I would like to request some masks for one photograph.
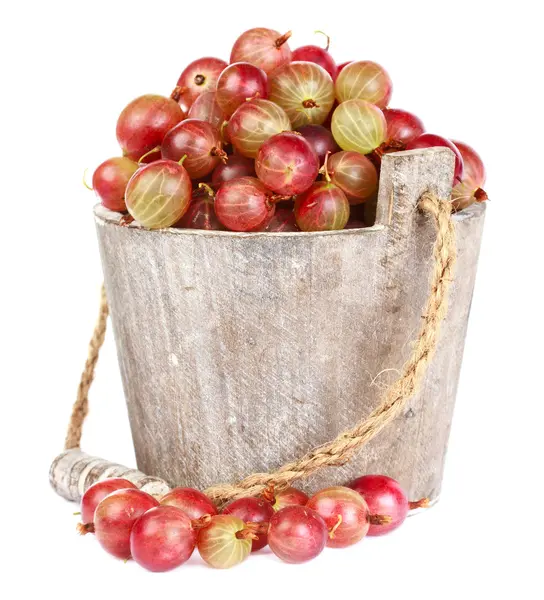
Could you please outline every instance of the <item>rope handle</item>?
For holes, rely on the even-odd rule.
[[[437,231],[433,252],[434,261],[430,278],[430,288],[419,335],[413,344],[412,354],[402,368],[400,377],[386,390],[378,407],[369,415],[352,428],[341,433],[335,439],[316,448],[295,461],[285,464],[273,472],[252,474],[235,484],[219,484],[211,487],[204,491],[212,500],[224,502],[242,497],[261,494],[271,483],[280,489],[290,485],[296,480],[305,478],[325,467],[343,465],[399,415],[409,399],[417,393],[437,346],[441,325],[446,315],[448,299],[456,257],[455,227],[451,218],[452,206],[450,201],[441,200],[433,193],[425,192],[418,203],[419,210],[433,218]],[[88,397],[101,347],[104,341],[109,311],[104,287],[102,287],[98,320],[90,342],[88,357],[82,374],[65,441],[65,449],[79,448],[84,420],[88,412]]]

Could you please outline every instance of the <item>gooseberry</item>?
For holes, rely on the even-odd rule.
[[[161,144],[167,132],[185,117],[184,113],[177,102],[172,99],[157,95],[148,94],[135,99],[125,107],[118,118],[116,132],[118,141],[125,155],[138,162],[141,157]],[[158,151],[152,158],[157,159],[161,157]]]
[[[325,180],[316,182],[303,194],[296,198],[294,212],[297,225],[303,231],[323,231],[343,229],[348,221],[350,213],[349,202],[344,192],[337,186],[332,183],[327,168],[327,158],[325,164]]]
[[[250,554],[253,535],[249,531],[242,520],[233,515],[213,515],[208,525],[199,530],[197,541],[197,546],[202,559],[212,567],[221,569],[233,567],[247,558]]]
[[[188,119],[195,119],[208,122],[215,128],[219,130],[225,120],[225,116],[218,104],[216,100],[216,96],[215,92],[205,92],[196,99],[190,108],[188,114]]]
[[[159,505],[158,501],[150,495],[138,489],[120,489],[106,496],[97,506],[94,515],[94,532],[99,543],[107,552],[118,558],[125,559],[130,558],[130,536],[132,528],[137,519],[149,510]]]
[[[230,503],[223,509],[222,513],[237,517],[246,523],[267,523],[274,514],[274,510],[269,502],[263,499],[252,497],[248,497],[235,500]],[[268,541],[266,533],[258,533],[256,538],[252,540],[252,551],[256,551],[261,549],[267,545]]]
[[[293,51],[292,56],[292,61],[299,61],[312,62],[324,68],[330,75],[333,81],[337,78],[338,68],[334,60],[329,52],[330,38],[325,33],[327,40],[327,44],[325,48],[314,45],[308,45],[300,47]],[[319,34],[323,32],[315,32]]]
[[[83,524],[92,523],[96,507],[104,498],[114,491],[121,489],[137,488],[132,482],[122,478],[111,478],[103,481],[99,481],[88,488],[83,495],[81,502],[81,517]]]
[[[327,526],[323,518],[315,511],[306,507],[293,505],[284,508],[276,512],[271,518],[268,533],[268,543],[274,554],[284,561],[290,563],[303,563],[316,557],[323,551],[328,539],[328,533]]]
[[[126,211],[125,193],[128,182],[132,176],[139,168],[136,162],[126,157],[115,157],[107,160],[100,164],[95,171],[92,180],[92,186],[103,205],[110,210],[118,212]]]
[[[285,109],[294,129],[310,124],[321,124],[326,120],[334,102],[334,83],[329,73],[319,65],[311,62],[293,62],[272,75],[269,82],[269,99]]]
[[[435,147],[447,147],[454,153],[455,157],[454,180],[458,182],[462,181],[464,172],[463,159],[460,152],[454,144],[444,137],[428,133],[424,133],[410,142],[406,147],[407,150]]]
[[[367,533],[370,525],[368,517],[369,511],[367,504],[360,494],[350,488],[339,486],[323,489],[310,498],[306,506],[316,511],[325,520],[329,533],[329,538],[326,546],[338,548],[350,546],[361,540]]]
[[[383,535],[399,527],[405,519],[409,510],[409,503],[405,493],[397,481],[387,476],[381,475],[368,475],[357,478],[348,485],[363,497],[371,513],[390,517],[391,521],[386,523],[371,523],[369,528],[368,535],[371,536]]]
[[[229,120],[227,128],[227,134],[234,148],[245,157],[255,158],[261,145],[272,136],[282,132],[291,130],[291,124],[288,116],[280,106],[266,99],[255,98],[239,106]]]
[[[179,566],[188,560],[192,554],[196,544],[197,534],[191,523],[191,519],[181,510],[173,506],[158,506],[147,511],[134,523],[130,535],[130,553],[135,562],[149,571],[158,572],[168,571]]]
[[[218,511],[214,503],[203,493],[196,489],[185,487],[179,487],[173,489],[160,499],[160,505],[173,506],[181,510],[191,519],[197,520],[206,515],[216,515]]]
[[[452,140],[452,142],[459,151],[462,157],[464,169],[463,180],[467,180],[479,187],[484,187],[486,180],[486,174],[485,167],[481,158],[477,152],[470,146],[462,142]]]
[[[290,196],[302,193],[310,187],[317,177],[320,165],[316,154],[311,145],[302,135],[290,132],[285,132],[276,135],[264,142],[260,148],[255,163],[256,172],[258,177],[268,188],[281,195]]]
[[[291,32],[281,35],[276,31],[265,28],[255,28],[247,31],[240,35],[236,41],[232,49],[230,59],[230,63],[245,62],[250,63],[262,69],[268,74],[290,62],[292,54],[287,41],[291,36]]]
[[[223,230],[224,228],[220,221],[216,218],[214,207],[214,198],[205,193],[199,192],[193,192],[193,198],[189,207],[185,215],[172,227],[179,228],[209,230]]]
[[[292,487],[288,487],[274,494],[274,501],[273,508],[277,511],[288,506],[295,505],[302,506],[306,505],[307,501],[309,500],[309,496],[297,488]]]
[[[222,161],[227,161],[227,155],[222,149],[222,142],[219,130],[207,122],[194,119],[188,119],[183,121],[170,130],[165,137],[161,146],[162,157],[176,162],[186,156],[183,165],[191,178],[196,179],[204,177],[210,173]]]
[[[364,100],[355,99],[342,102],[335,110],[332,117],[331,130],[336,141],[343,150],[350,150],[364,154],[368,154],[377,148],[386,140],[387,126],[384,115],[378,107]]]
[[[424,133],[424,126],[421,120],[416,116],[406,111],[399,109],[394,109],[384,108],[383,113],[387,123],[387,143],[391,144],[396,149],[400,149]]]
[[[181,93],[186,94],[190,106],[202,93],[209,92],[216,90],[217,81],[221,73],[228,65],[226,62],[218,58],[210,57],[205,57],[196,60],[191,63],[184,69],[179,78],[177,84],[181,89]]]
[[[327,153],[334,153],[339,151],[339,148],[330,130],[323,126],[319,125],[306,125],[297,130],[305,139],[309,141],[313,149],[318,156],[319,164],[322,165],[326,157]]]
[[[214,186],[218,186],[226,181],[246,176],[255,177],[255,165],[254,160],[240,155],[231,155],[226,163],[220,163],[214,170],[212,174],[212,183]]]
[[[372,197],[378,186],[378,175],[375,167],[369,159],[358,152],[348,151],[342,151],[331,155],[328,159],[328,169],[332,182],[344,192],[352,205],[359,204]]]
[[[126,191],[126,203],[129,214],[142,225],[151,229],[167,227],[177,222],[185,213],[191,201],[192,187],[190,178],[185,168],[179,163],[168,160],[160,160],[145,166],[138,170],[129,181]]]
[[[355,99],[364,100],[381,108],[387,107],[392,94],[392,82],[386,70],[378,64],[371,61],[355,61],[345,66],[341,71],[336,80],[335,87],[336,96],[340,103]]]
[[[267,85],[267,75],[263,70],[247,62],[237,62],[227,67],[221,74],[217,83],[216,100],[220,107],[227,117],[230,117],[241,104],[252,98],[262,98],[266,99],[268,94]]]
[[[293,208],[276,208],[276,211],[266,226],[264,230],[268,232],[291,232],[300,231],[299,227],[296,224]]]
[[[229,230],[245,232],[257,230],[265,226],[274,213],[275,209],[274,196],[261,181],[253,177],[243,177],[222,183],[215,197],[215,212],[220,222]]]

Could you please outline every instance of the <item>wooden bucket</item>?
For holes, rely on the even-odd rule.
[[[119,215],[96,207],[97,229],[107,292],[139,470],[174,484],[205,488],[213,484],[236,481],[251,473],[272,470],[332,438],[371,412],[411,351],[411,341],[417,336],[427,295],[435,226],[415,208],[420,196],[428,190],[448,198],[453,176],[453,154],[446,148],[433,148],[384,156],[375,226],[365,229],[318,233],[239,233],[175,229],[155,231],[119,226]],[[439,494],[484,221],[485,206],[475,205],[454,216],[459,256],[449,310],[438,349],[420,391],[402,415],[367,445],[359,455],[345,466],[326,469],[302,485],[310,489],[343,483],[364,473],[383,473],[398,479],[411,497],[436,499]]]

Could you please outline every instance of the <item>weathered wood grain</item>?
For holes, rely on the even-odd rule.
[[[410,342],[417,333],[428,290],[431,250],[435,235],[434,227],[416,209],[418,199],[426,189],[448,198],[452,186],[453,160],[450,150],[435,148],[384,156],[375,227],[326,233],[243,234],[189,230],[152,231],[117,226],[118,215],[96,209],[97,231],[122,376],[139,469],[169,482],[203,488],[217,483],[236,480],[252,472],[273,469],[332,438],[376,407],[380,394],[410,353]],[[439,348],[420,392],[404,415],[373,441],[348,465],[320,473],[308,483],[309,488],[340,483],[362,473],[381,472],[399,479],[412,499],[427,496],[434,499],[439,493],[484,220],[484,207],[478,204],[455,216],[459,251],[457,274]]]

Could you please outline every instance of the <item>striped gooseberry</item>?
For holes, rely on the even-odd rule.
[[[113,211],[121,212],[126,211],[125,193],[128,182],[132,176],[139,168],[138,164],[127,157],[115,157],[105,161],[98,166],[93,175],[92,182],[92,188],[98,196],[103,206]]]
[[[130,553],[135,562],[146,569],[153,572],[163,572],[171,570],[186,562],[191,556],[196,545],[197,533],[193,527],[190,518],[181,510],[173,506],[158,506],[149,510],[137,519],[130,532]]]
[[[188,119],[183,121],[170,130],[165,137],[161,146],[162,157],[176,162],[186,156],[183,165],[191,178],[198,179],[210,174],[217,165],[222,161],[226,162],[227,156],[223,150],[220,132],[208,122],[195,119]]]
[[[239,106],[252,97],[267,98],[268,93],[267,86],[267,75],[263,70],[254,65],[247,62],[238,62],[228,66],[221,74],[217,83],[216,100],[220,107],[227,117],[231,116]]]
[[[368,507],[362,496],[352,489],[341,486],[336,486],[323,489],[310,498],[306,506],[316,511],[324,520],[327,526],[329,534],[327,542],[328,547],[342,548],[352,545],[359,541],[367,534],[370,524]]]
[[[367,101],[381,108],[385,108],[389,102],[392,94],[392,82],[386,70],[378,64],[371,61],[355,61],[345,66],[341,71],[336,80],[335,87],[336,96],[340,103],[350,100],[358,99]]]
[[[338,73],[338,68],[334,60],[329,52],[330,40],[329,36],[319,31],[315,31],[326,36],[327,44],[325,48],[314,45],[308,45],[300,47],[294,50],[292,54],[292,61],[301,61],[312,62],[324,68],[330,75],[334,82]]]
[[[197,541],[197,547],[202,558],[208,565],[220,569],[230,568],[244,561],[250,555],[253,536],[242,520],[232,515],[221,514],[212,517],[207,525],[199,530]]]
[[[195,119],[208,122],[215,128],[220,129],[225,119],[225,115],[217,103],[216,99],[216,95],[214,91],[201,94],[194,102],[190,108],[188,114],[188,119]]]
[[[320,165],[323,165],[327,153],[334,153],[339,151],[339,148],[330,130],[321,125],[306,125],[297,130],[305,139],[309,141],[316,154],[317,154]]]
[[[378,107],[364,100],[355,99],[342,102],[335,110],[332,117],[331,130],[336,141],[343,150],[358,152],[362,154],[367,154],[375,150],[386,140],[387,126],[384,115]]]
[[[219,188],[215,196],[215,212],[220,222],[229,230],[243,232],[259,230],[266,225],[275,212],[275,199],[273,194],[259,179],[252,177],[242,177],[224,182]]]
[[[282,560],[289,563],[303,563],[316,557],[323,551],[328,539],[328,530],[325,521],[317,512],[304,506],[291,505],[275,512],[270,521],[268,536],[269,545],[274,554]]]
[[[177,222],[185,213],[190,203],[192,194],[192,186],[190,178],[185,168],[179,163],[169,160],[160,160],[149,164],[138,170],[129,181],[126,192],[126,204],[130,215],[142,225],[151,229],[156,229],[170,226]]]
[[[270,138],[260,146],[255,163],[255,167],[258,178],[264,183],[266,187],[281,195],[292,196],[306,191],[316,179],[319,169],[319,161],[311,145],[302,135],[291,132],[283,132]]]
[[[175,228],[189,229],[214,230],[224,230],[223,226],[215,214],[214,203],[214,198],[205,193],[199,191],[193,193],[193,198],[185,215],[177,222],[172,226]]]
[[[94,532],[99,543],[107,552],[120,559],[127,559],[131,557],[130,544],[130,537],[131,531],[137,519],[149,510],[159,505],[158,501],[150,495],[138,489],[122,489],[113,492],[104,498],[97,506],[94,515]]]
[[[255,165],[254,160],[240,155],[231,155],[226,163],[221,163],[216,167],[212,173],[212,186],[218,186],[226,181],[246,176],[255,177]]]
[[[288,116],[280,106],[268,100],[260,98],[255,98],[240,105],[228,121],[227,134],[234,148],[245,157],[255,158],[261,145],[272,136],[282,132],[291,130],[291,124]]]
[[[287,64],[291,61],[292,54],[287,41],[292,36],[290,31],[283,35],[274,30],[263,28],[253,28],[241,34],[236,41],[232,49],[230,59],[230,63],[243,62],[248,62],[258,67],[267,73],[271,73],[277,69]]]
[[[422,122],[418,117],[407,111],[400,109],[394,109],[384,108],[383,113],[387,123],[387,144],[389,144],[395,149],[401,149],[413,140],[423,134],[425,130]]]
[[[178,80],[177,85],[185,96],[191,106],[201,94],[215,90],[219,76],[228,65],[224,60],[213,57],[203,57],[192,62],[182,72]]]
[[[214,515],[218,513],[217,508],[208,496],[196,489],[185,487],[180,487],[172,489],[160,499],[160,505],[172,506],[181,510],[191,519],[199,519],[206,515]],[[198,227],[200,228],[207,229],[207,227]]]
[[[465,143],[457,141],[451,141],[459,151],[463,159],[464,172],[462,180],[453,187],[452,192],[452,205],[454,209],[458,211],[466,208],[476,202],[482,202],[488,199],[487,193],[482,189],[486,180],[486,174],[484,165],[482,159],[474,149]]]
[[[325,122],[334,102],[334,83],[329,73],[322,67],[312,62],[293,62],[271,75],[269,83],[269,98],[284,109],[292,123],[293,128],[298,128],[310,124],[321,124]]]
[[[263,499],[252,497],[246,497],[232,501],[223,509],[222,514],[231,515],[237,517],[246,523],[268,523],[275,512],[271,504]],[[256,551],[261,549],[266,546],[268,542],[267,533],[257,533],[255,539],[252,540],[252,551]]]
[[[331,155],[328,159],[328,169],[332,182],[344,192],[352,205],[359,204],[370,198],[376,192],[378,185],[378,176],[377,171],[374,165],[368,158],[357,152],[349,151],[342,151]]]
[[[304,506],[309,499],[309,496],[297,488],[292,487],[288,487],[275,493],[273,506],[276,511],[280,510],[285,507],[293,505]]]
[[[116,130],[117,139],[123,151],[123,154],[136,161],[161,144],[167,132],[185,117],[184,113],[177,102],[172,99],[163,96],[148,94],[137,98],[128,104],[123,110],[118,118]],[[161,155],[157,152],[147,158],[159,159]]]

